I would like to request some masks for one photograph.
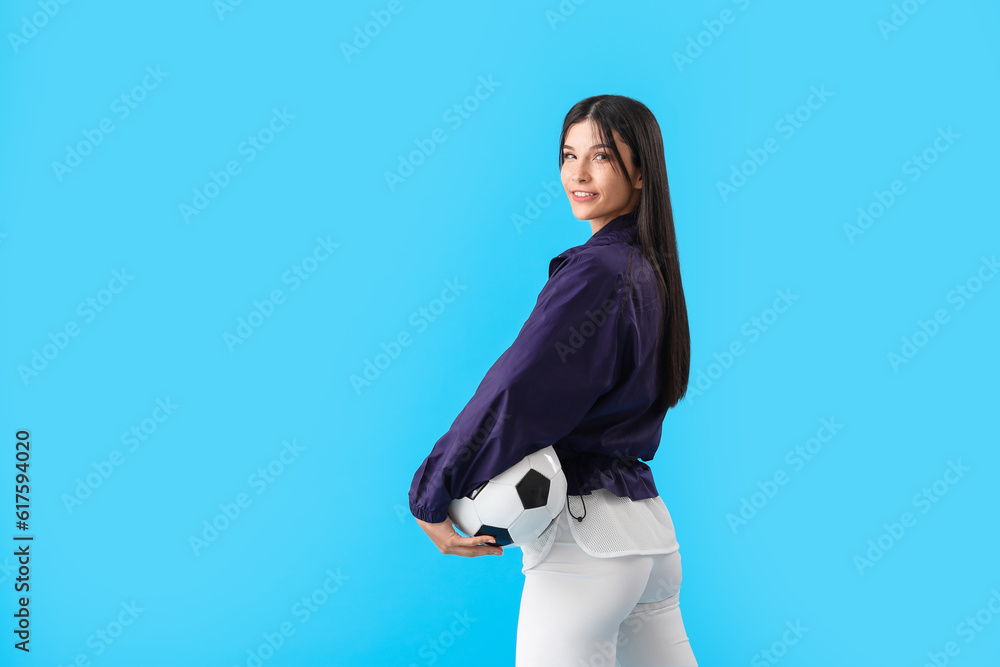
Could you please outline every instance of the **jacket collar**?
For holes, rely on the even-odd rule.
[[[635,232],[637,219],[636,210],[619,216],[611,220],[589,238],[585,243],[566,250],[550,260],[549,267],[550,278],[562,264],[570,257],[595,246],[608,245],[623,241],[630,243]]]
[[[634,232],[637,219],[637,209],[633,209],[631,212],[623,214],[611,220],[602,227],[586,241],[585,246],[602,245],[613,243],[620,240],[623,235],[619,232]]]

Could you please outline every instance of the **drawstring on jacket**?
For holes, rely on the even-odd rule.
[[[586,515],[586,509],[585,502],[583,494],[580,494],[581,501],[583,502],[583,516],[577,517],[573,514],[571,509],[569,507],[569,494],[567,494],[567,508],[570,515],[579,522],[583,520]]]
[[[578,494],[583,504],[583,516],[578,517],[573,514],[572,510],[568,507],[569,503],[569,493],[567,493],[567,507],[569,515],[581,523],[587,512],[584,496],[584,494]],[[630,457],[618,456],[612,467],[616,466],[622,462],[627,462],[630,466],[639,463],[639,457]]]
[[[583,493],[576,494],[580,496],[580,500],[583,504],[583,516],[578,516],[575,515],[569,505],[569,493],[567,490],[566,495],[566,509],[569,513],[569,515],[578,521],[583,521],[583,517],[587,515],[587,501],[583,499]],[[580,487],[580,472],[574,464],[573,469],[573,479],[576,479],[577,490],[582,491]]]

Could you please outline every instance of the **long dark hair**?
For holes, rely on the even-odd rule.
[[[661,132],[655,117],[644,104],[632,98],[618,95],[597,95],[582,100],[573,106],[565,117],[559,141],[559,166],[561,171],[564,160],[562,148],[569,128],[576,123],[591,119],[599,129],[601,142],[609,146],[614,158],[612,166],[631,186],[632,182],[616,144],[612,130],[618,134],[630,148],[634,167],[641,171],[643,180],[636,212],[636,244],[653,269],[657,282],[662,314],[658,331],[657,361],[663,382],[658,404],[663,411],[675,406],[686,393],[690,369],[690,336],[686,306],[683,290]]]

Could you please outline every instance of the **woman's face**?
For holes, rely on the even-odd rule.
[[[633,210],[638,203],[641,185],[641,175],[633,165],[631,150],[615,131],[614,140],[634,185],[630,187],[623,175],[616,172],[612,164],[613,158],[609,148],[601,145],[597,126],[590,118],[570,126],[562,149],[564,161],[561,170],[561,179],[575,217],[591,221],[592,230],[595,232],[616,217]],[[577,195],[586,192],[585,196]]]

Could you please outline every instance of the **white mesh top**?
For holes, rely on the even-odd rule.
[[[606,489],[598,488],[581,500],[581,496],[568,496],[562,513],[568,515],[572,535],[583,550],[593,556],[602,558],[631,555],[667,554],[679,550],[671,517],[660,496],[637,501],[615,495]],[[524,572],[533,567],[547,555],[553,543],[557,522],[563,518],[558,516],[535,541],[522,545]],[[582,522],[573,517],[583,517]]]

